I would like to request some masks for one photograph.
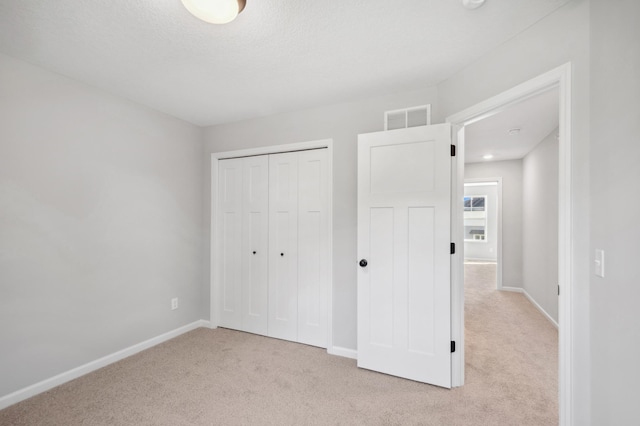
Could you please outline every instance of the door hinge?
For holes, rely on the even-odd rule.
[[[455,254],[455,243],[451,242],[450,245],[450,254]]]
[[[559,285],[557,286],[558,296],[560,295],[560,286]]]
[[[456,156],[456,147],[455,145],[451,145],[451,156],[454,157]]]
[[[456,346],[455,341],[451,341],[451,353],[454,353],[456,350]]]

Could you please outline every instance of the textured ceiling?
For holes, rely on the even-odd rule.
[[[204,23],[190,15],[178,0],[0,0],[0,51],[199,125],[210,125],[281,112],[358,99],[438,84],[479,57],[549,14],[569,0],[488,0],[484,6],[473,11],[463,8],[460,0],[248,0],[246,8],[233,23],[218,26]]]
[[[520,159],[525,156],[553,131],[558,127],[559,119],[559,90],[556,88],[543,93],[514,105],[499,113],[470,125],[465,128],[465,163],[481,162],[486,161],[482,158],[486,153],[494,156],[490,161],[496,161]],[[509,135],[509,129],[521,129],[516,135]]]

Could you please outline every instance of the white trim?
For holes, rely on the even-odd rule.
[[[217,275],[219,270],[218,263],[219,243],[217,224],[218,187],[217,183],[218,171],[218,160],[231,158],[273,154],[314,149],[327,148],[329,189],[328,200],[328,227],[329,252],[328,260],[329,276],[327,304],[327,348],[331,348],[333,341],[333,138],[320,140],[271,146],[212,153],[211,158],[211,217],[210,228],[211,232],[210,245],[210,312],[211,328],[219,326],[220,320],[217,305],[221,289],[219,285],[220,279]]]
[[[496,183],[497,201],[497,246],[496,261],[497,265],[496,270],[496,287],[499,291],[503,286],[503,210],[503,188],[502,177],[488,177],[486,178],[469,178],[464,180],[464,184],[470,183],[474,184],[483,183]]]
[[[521,291],[524,295],[537,309],[538,310],[543,314],[546,319],[552,323],[557,330],[559,327],[558,323],[544,310],[526,290],[522,289],[522,291]]]
[[[464,230],[462,225],[464,221],[464,206],[463,202],[464,196],[464,162],[465,152],[464,148],[465,130],[464,124],[452,123],[452,144],[456,145],[456,157],[452,158],[452,180],[451,184],[452,198],[451,238],[457,248],[451,259],[451,340],[456,342],[456,352],[452,353],[451,364],[451,387],[458,387],[464,384],[465,371],[464,352],[465,346],[464,323],[464,261],[465,257],[464,250]]]
[[[493,115],[517,103],[555,87],[559,88],[559,221],[558,257],[559,283],[561,290],[559,303],[559,424],[568,426],[572,425],[574,409],[572,368],[574,353],[573,345],[574,325],[572,319],[572,289],[574,285],[572,270],[573,259],[572,214],[572,189],[571,166],[572,150],[571,83],[572,67],[571,63],[567,63],[447,118],[446,122],[452,123],[454,130],[454,144],[458,145],[457,151],[461,153],[455,161],[457,165],[452,176],[452,184],[459,190],[454,195],[461,201],[463,196],[464,166],[464,126]],[[452,339],[461,339],[460,350],[452,354],[452,379],[454,386],[462,386],[464,382],[464,325],[463,276],[460,271],[462,260],[454,255],[452,261]],[[459,224],[452,228],[452,237],[457,244],[461,244],[459,227],[462,222],[453,216],[454,224]]]
[[[334,346],[329,348],[328,347],[327,352],[332,355],[339,356],[351,359],[357,359],[357,351],[353,349],[344,348],[342,347]]]
[[[203,320],[199,320],[192,323],[131,346],[57,375],[34,384],[4,396],[0,400],[0,409],[2,409],[75,379],[147,349],[169,340],[200,327],[210,327],[209,321]]]
[[[558,323],[544,310],[526,290],[522,288],[516,287],[503,287],[499,290],[504,291],[513,292],[523,294],[545,317],[548,320],[554,325],[557,330],[559,327]]]

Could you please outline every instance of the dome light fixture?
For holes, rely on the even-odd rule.
[[[494,159],[492,158],[495,157],[491,154],[487,154],[483,156],[483,159],[488,160]]]
[[[462,0],[462,3],[465,8],[472,10],[478,8],[484,4],[486,0]]]
[[[241,11],[245,8],[246,0],[181,0],[185,8],[194,16],[206,22],[216,24],[224,24],[233,21]]]

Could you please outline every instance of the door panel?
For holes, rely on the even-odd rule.
[[[435,220],[435,209],[428,207],[411,207],[408,213],[408,233],[409,237],[408,250],[408,350],[414,352],[432,355],[434,351],[434,342],[435,338],[434,321],[435,306],[433,305],[435,296],[434,265],[428,262],[424,262],[423,258],[434,258]]]
[[[298,153],[285,153],[269,155],[269,307],[268,336],[295,341],[297,337],[297,315],[298,293],[297,288],[298,258],[297,253],[298,205],[298,190],[297,186],[298,172]]]
[[[446,387],[451,387],[450,323],[450,182],[451,176],[450,125],[442,124],[361,135],[358,139],[358,256],[368,261],[367,267],[358,267],[358,366],[402,377]]]
[[[369,285],[363,289],[368,293],[369,325],[368,329],[369,339],[369,344],[391,348],[393,344],[393,327],[394,308],[393,267],[392,262],[394,249],[393,245],[394,237],[394,210],[390,208],[370,208],[370,230],[376,230],[369,234],[370,245],[369,250],[369,261],[376,259],[367,267],[370,272],[369,279]],[[371,307],[375,307],[375,312],[370,311]]]
[[[242,214],[243,222],[242,251],[242,330],[254,333],[266,335],[268,322],[268,209],[268,156],[256,156],[242,159],[243,169]]]
[[[434,155],[434,141],[422,141],[418,142],[395,145],[372,146],[370,154],[371,158],[371,175],[371,194],[400,194],[413,193],[433,190],[434,180],[434,170],[425,167],[425,162],[429,163],[433,161]]]
[[[219,234],[221,238],[221,245],[220,250],[222,257],[220,264],[221,296],[222,301],[221,305],[220,322],[221,326],[230,328],[241,329],[242,325],[241,303],[242,297],[241,283],[242,279],[241,272],[242,211],[242,159],[231,159],[219,161],[218,181],[219,187]]]
[[[329,258],[328,219],[328,178],[327,149],[322,149],[298,152],[298,316],[298,341],[306,344],[323,347],[327,347],[327,310]]]

